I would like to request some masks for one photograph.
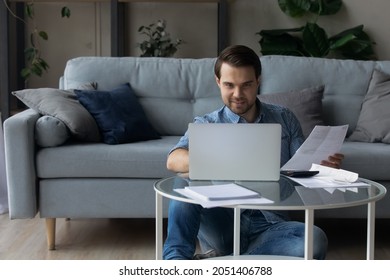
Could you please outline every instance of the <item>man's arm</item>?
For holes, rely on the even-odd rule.
[[[179,148],[173,151],[168,155],[167,162],[167,169],[177,173],[188,173],[189,171],[189,153],[187,149]]]

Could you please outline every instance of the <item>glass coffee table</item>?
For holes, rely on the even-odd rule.
[[[301,186],[297,183],[282,175],[278,182],[258,181],[192,181],[184,174],[159,180],[153,185],[156,193],[156,259],[162,259],[163,237],[163,197],[189,203],[196,203],[195,201],[180,194],[173,189],[182,188],[189,186],[198,186],[222,184],[230,183],[234,182],[260,193],[262,197],[268,198],[274,202],[270,204],[245,204],[226,206],[222,207],[234,208],[234,237],[233,254],[232,258],[237,258],[240,254],[240,217],[241,209],[278,210],[301,210],[305,211],[305,259],[313,259],[313,238],[314,210],[350,207],[362,205],[367,205],[367,260],[374,259],[375,210],[375,202],[384,197],[386,193],[386,188],[382,185],[373,181],[365,179],[359,179],[370,185],[366,187],[361,187],[349,190],[341,189],[334,189],[331,191],[321,188],[309,188]]]

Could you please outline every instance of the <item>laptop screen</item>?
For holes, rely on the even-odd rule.
[[[197,124],[192,122],[189,126],[189,178],[192,180],[232,180],[255,181],[275,181],[279,180],[280,172],[281,131],[281,124],[257,124],[207,123]]]

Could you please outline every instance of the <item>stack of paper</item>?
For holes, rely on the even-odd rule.
[[[337,189],[357,190],[356,187],[366,187],[370,185],[358,180],[358,174],[356,173],[340,169],[331,168],[319,165],[322,160],[326,160],[332,154],[339,153],[348,129],[348,125],[336,126],[319,126],[317,125],[305,141],[290,160],[280,169],[285,170],[302,170],[321,171],[317,175],[307,178],[290,177],[290,179],[297,182],[301,185],[310,188],[323,188],[328,190],[331,192]]]
[[[337,169],[319,165],[317,164],[312,164],[310,170],[315,171],[319,171],[319,174],[312,177],[306,178],[295,178],[291,177],[290,179],[297,182],[303,186],[310,188],[345,188],[366,187],[370,184],[358,180],[358,174],[353,172],[348,171],[341,169]]]
[[[195,186],[189,186],[182,189],[175,189],[175,191],[187,197],[192,199],[204,207],[208,208],[220,206],[224,206],[242,204],[255,204],[272,203],[272,201],[268,199],[262,197],[259,193],[233,183],[229,184],[217,185]]]

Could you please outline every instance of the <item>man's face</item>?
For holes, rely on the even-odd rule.
[[[255,104],[260,80],[255,74],[253,67],[233,67],[228,64],[223,63],[220,71],[221,75],[220,79],[216,78],[216,80],[221,92],[221,96],[224,103],[231,111],[243,117],[248,121],[252,119],[256,113],[256,108]]]

